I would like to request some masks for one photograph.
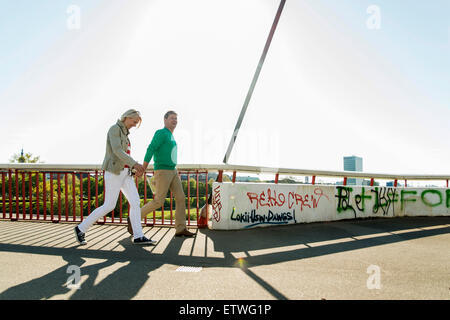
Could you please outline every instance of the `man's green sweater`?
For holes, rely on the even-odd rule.
[[[144,160],[145,162],[149,163],[153,156],[154,158],[154,170],[174,170],[176,166],[177,162],[177,145],[172,133],[168,128],[164,128],[156,131],[151,142],[148,147]]]

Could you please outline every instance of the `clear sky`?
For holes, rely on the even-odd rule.
[[[0,83],[1,133],[0,163],[7,163],[10,157],[21,149],[39,156],[45,163],[98,164],[103,160],[107,130],[130,106],[139,109],[143,116],[142,126],[131,133],[132,155],[141,163],[154,132],[163,126],[163,114],[170,109],[177,111],[179,122],[175,135],[178,145],[178,163],[221,164],[279,3],[279,0],[132,0],[0,0]],[[362,156],[364,171],[405,174],[450,174],[450,0],[384,0],[287,0],[281,19],[229,162],[235,164],[306,169],[343,170],[343,156],[353,155]]]

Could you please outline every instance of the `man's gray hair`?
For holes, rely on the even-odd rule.
[[[173,114],[176,115],[177,115],[177,113],[173,111],[169,111],[165,113],[167,114],[164,115],[164,119],[168,119],[169,116]]]

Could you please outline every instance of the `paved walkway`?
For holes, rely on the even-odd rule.
[[[81,246],[75,241],[72,224],[0,221],[0,299],[166,299],[177,300],[224,299],[228,300],[269,299],[450,299],[450,217],[407,217],[403,218],[354,220],[284,226],[237,231],[214,231],[206,229],[193,229],[198,235],[194,239],[174,238],[174,229],[166,227],[144,227],[145,235],[159,241],[156,246],[134,246],[124,226],[96,225],[89,230],[86,239],[89,245]]]

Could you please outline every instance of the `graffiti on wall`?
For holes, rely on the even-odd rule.
[[[382,213],[385,216],[391,213],[395,215],[394,203],[400,202],[400,207],[402,211],[408,203],[417,202],[418,198],[425,206],[434,207],[445,204],[446,208],[450,208],[450,188],[444,191],[436,189],[413,190],[403,189],[399,190],[392,187],[374,187],[368,189],[362,186],[360,192],[354,192],[353,187],[341,186],[336,186],[337,209],[337,213],[341,213],[350,210],[353,212],[356,218],[358,212],[365,212],[367,205],[371,206],[370,210],[374,214]]]
[[[426,206],[431,207],[436,207],[445,204],[446,208],[450,208],[450,189],[446,189],[445,192],[441,189],[425,189],[419,191],[417,190],[401,190],[401,202],[402,208],[404,207],[406,202],[416,202],[418,197],[420,191],[420,201]]]
[[[239,213],[234,206],[229,220],[247,224],[246,228],[250,228],[259,225],[266,224],[280,224],[297,223],[296,214],[296,209],[301,212],[307,208],[312,209],[317,209],[322,198],[329,198],[320,187],[315,188],[312,192],[308,192],[300,194],[294,191],[286,192],[280,191],[270,187],[258,193],[252,192],[246,192],[248,204],[252,209]],[[266,207],[267,211],[261,213]]]
[[[213,229],[240,229],[258,226],[276,225],[325,221],[335,221],[345,219],[375,217],[388,217],[426,215],[433,216],[450,215],[450,188],[402,188],[378,186],[286,185],[240,183],[236,184],[218,183],[213,185],[213,208],[212,221]]]
[[[218,185],[218,186],[214,188],[213,193],[212,203],[213,219],[218,222],[219,222],[221,217],[221,213],[222,205],[221,200],[220,185]]]
[[[256,209],[253,209],[249,212],[240,213],[236,213],[236,209],[234,206],[230,218],[233,221],[237,221],[243,223],[250,224],[244,227],[249,228],[259,225],[264,224],[273,224],[277,225],[281,224],[296,223],[295,213],[295,209],[291,211],[283,212],[279,213],[277,212],[273,212],[269,208],[267,214],[261,214],[256,212]]]
[[[272,188],[268,188],[267,191],[263,191],[259,194],[251,192],[247,192],[247,196],[249,200],[251,205],[256,205],[256,209],[266,206],[271,207],[282,207],[287,205],[290,210],[294,206],[298,206],[301,212],[305,208],[317,208],[319,204],[322,197],[326,197],[329,201],[329,197],[325,194],[321,188],[315,188],[313,193],[299,194],[292,191],[287,193],[279,192]]]
[[[366,210],[368,202],[372,204],[372,208],[371,209],[373,214],[381,213],[388,216],[390,209],[393,215],[394,213],[394,208],[393,203],[398,201],[398,192],[395,188],[387,187],[376,187],[369,190],[362,186],[360,193],[353,193],[353,188],[344,186],[336,186],[337,212],[340,213],[350,210],[354,213],[356,219],[357,215],[357,211],[362,212]]]

